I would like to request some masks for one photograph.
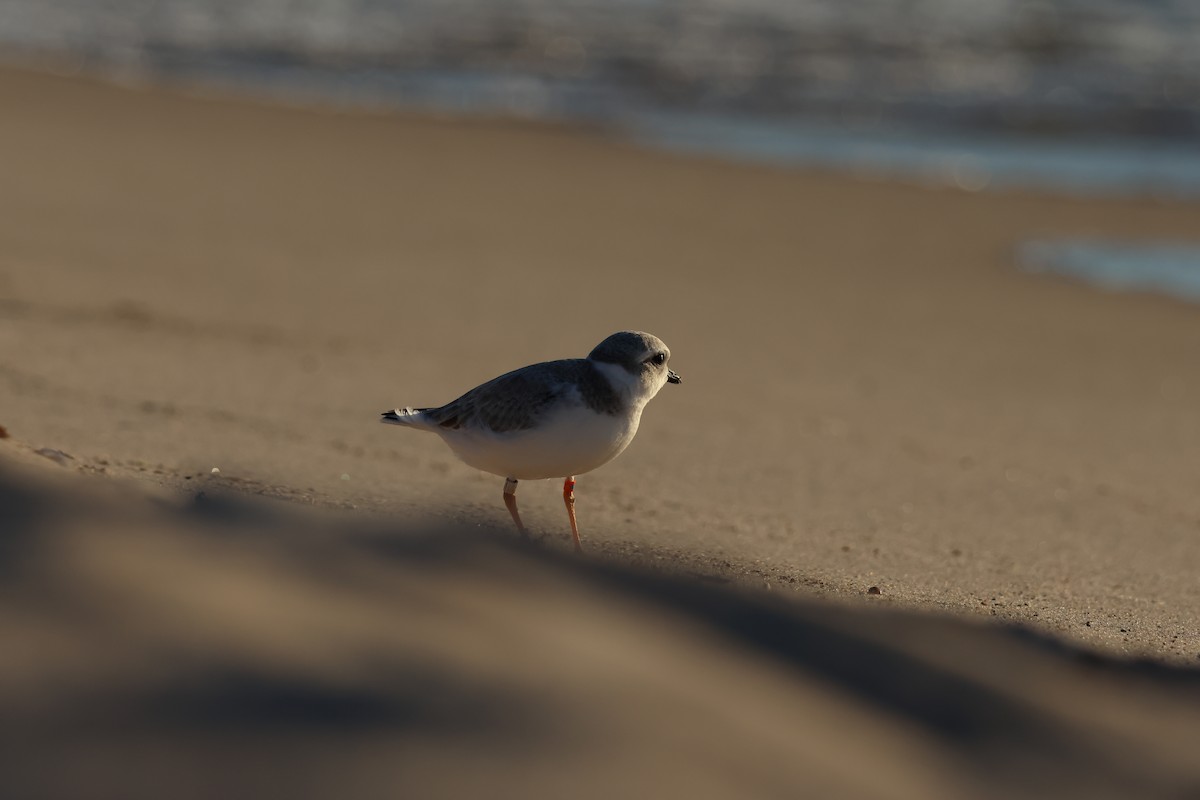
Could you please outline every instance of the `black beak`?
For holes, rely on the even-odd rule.
[[[668,383],[677,384],[681,384],[682,382],[681,376],[672,370],[668,369],[668,377],[667,379]]]

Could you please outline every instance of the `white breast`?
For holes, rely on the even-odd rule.
[[[526,480],[560,478],[587,473],[612,460],[626,448],[636,433],[641,415],[641,406],[626,414],[614,415],[596,413],[580,403],[568,402],[549,414],[534,428],[500,433],[477,429],[462,429],[438,431],[457,456],[468,465],[499,476]]]

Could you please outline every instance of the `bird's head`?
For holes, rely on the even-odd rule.
[[[614,373],[618,376],[615,380],[625,385],[629,393],[643,401],[648,401],[667,383],[681,384],[681,377],[668,367],[671,355],[670,350],[662,340],[649,333],[634,331],[621,331],[611,335],[594,348],[588,356],[589,360],[599,365],[614,365],[621,368],[621,372],[607,370],[611,380]]]

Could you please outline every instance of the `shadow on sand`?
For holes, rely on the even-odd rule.
[[[1200,791],[1200,768],[1188,743],[1200,722],[1200,672],[1150,663],[1113,661],[1019,629],[882,609],[838,608],[520,546],[504,532],[411,531],[266,507],[240,495],[202,495],[177,504],[109,492],[104,484],[41,484],[10,469],[0,471],[0,632],[6,654],[0,674],[0,778],[10,796],[212,797],[273,792],[295,797],[436,796],[642,795],[757,796],[802,791],[861,797],[1027,796],[1170,797]]]

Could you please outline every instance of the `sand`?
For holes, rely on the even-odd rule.
[[[1087,199],[1018,192],[967,192],[669,156],[579,130],[532,123],[286,108],[171,89],[122,86],[0,69],[0,152],[6,153],[0,208],[0,455],[11,497],[52,497],[33,508],[80,507],[82,516],[7,513],[8,530],[62,538],[5,617],[5,641],[26,641],[30,657],[10,667],[0,702],[12,707],[68,684],[93,701],[130,696],[135,731],[90,760],[101,780],[134,791],[110,770],[168,728],[196,746],[163,753],[163,775],[188,773],[208,753],[263,779],[299,751],[312,757],[293,779],[317,795],[354,773],[468,791],[484,780],[551,792],[590,775],[594,785],[731,797],[750,784],[764,796],[799,786],[857,796],[927,797],[1043,789],[1169,795],[1200,780],[1171,735],[1191,723],[1200,648],[1200,496],[1195,492],[1200,435],[1200,309],[1161,298],[1112,294],[1018,271],[1012,253],[1021,240],[1058,234],[1195,239],[1197,206],[1145,198]],[[574,561],[557,484],[522,483],[521,508],[541,547],[513,551],[498,479],[461,466],[434,437],[376,424],[383,408],[438,404],[503,371],[539,360],[580,355],[618,328],[648,329],[668,342],[684,385],[667,387],[649,407],[632,448],[575,488],[587,559]],[[84,714],[50,699],[27,714],[45,723],[24,764],[97,746]],[[503,721],[471,740],[476,696],[495,697],[492,681],[509,687],[540,726],[519,759],[496,756],[517,723],[504,702],[487,711]],[[315,700],[318,722],[244,752],[222,733],[278,720],[315,682],[340,688]],[[227,703],[283,683],[265,711],[159,718],[147,711],[162,691],[197,705],[214,693]],[[270,509],[197,522],[187,504],[200,491]],[[451,700],[429,712],[387,676],[399,664]],[[337,531],[383,525],[395,559]],[[152,610],[163,591],[178,597],[188,629]],[[337,717],[383,698],[394,712]],[[213,537],[221,527],[254,527],[258,538]],[[109,666],[85,681],[78,663],[94,656]],[[155,647],[192,664],[179,678]],[[450,664],[468,677],[437,683]],[[327,742],[349,732],[362,747]],[[1171,666],[1121,666],[1130,657]]]

